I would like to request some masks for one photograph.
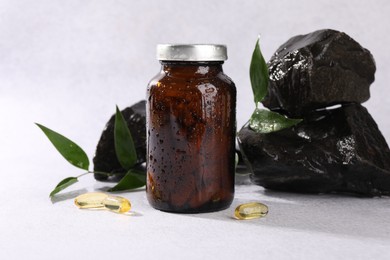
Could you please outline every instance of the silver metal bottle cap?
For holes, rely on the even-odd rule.
[[[222,61],[227,60],[227,49],[225,45],[207,44],[157,44],[157,59],[161,61]]]

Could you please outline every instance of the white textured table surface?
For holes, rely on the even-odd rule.
[[[66,163],[32,122],[39,122],[69,137],[81,146],[91,158],[105,123],[113,113],[116,104],[123,108],[144,98],[147,82],[160,69],[155,57],[155,44],[171,42],[186,43],[204,42],[228,44],[229,59],[224,66],[225,72],[232,77],[238,88],[238,126],[243,126],[254,108],[248,74],[250,57],[258,34],[262,35],[262,50],[267,61],[280,45],[292,36],[324,28],[331,28],[344,31],[372,52],[376,61],[377,69],[371,89],[371,99],[364,104],[378,124],[386,139],[390,142],[390,96],[388,92],[390,77],[389,27],[390,0],[369,1],[361,0],[285,0],[271,1],[249,0],[245,1],[175,0],[126,1],[120,0],[0,0],[0,212],[0,259],[248,259],[390,259],[390,198],[360,198],[331,195],[302,195],[264,191],[261,187],[250,185],[237,185],[235,202],[232,207],[222,212],[192,215],[167,214],[153,209],[147,204],[144,191],[121,193],[132,201],[135,214],[130,216],[101,212],[79,210],[72,204],[73,197],[82,192],[100,189],[106,185],[97,183],[92,176],[86,176],[51,202],[47,195],[62,178],[82,174],[79,170]],[[248,221],[232,220],[234,205],[249,201],[261,201],[269,206],[270,212],[266,218]]]
[[[133,202],[133,215],[122,215],[104,211],[79,210],[73,203],[73,197],[83,192],[102,189],[105,185],[97,184],[90,178],[86,178],[69,191],[57,197],[53,205],[47,197],[47,183],[37,179],[31,183],[31,188],[26,190],[26,186],[12,191],[14,196],[7,196],[1,207],[0,240],[0,259],[120,259],[124,258],[135,259],[308,259],[389,259],[390,255],[390,198],[374,199],[351,198],[331,195],[300,195],[265,191],[260,187],[252,185],[236,185],[236,199],[228,210],[213,213],[184,215],[165,213],[152,209],[147,203],[144,190],[120,194]],[[239,221],[232,218],[235,205],[250,201],[261,201],[269,206],[269,214],[266,218],[244,221]],[[6,190],[7,195],[12,192]]]

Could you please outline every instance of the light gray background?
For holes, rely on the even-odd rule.
[[[261,47],[267,61],[280,45],[292,36],[330,27],[345,32],[374,54],[377,66],[376,79],[371,88],[371,99],[365,103],[386,138],[390,142],[390,98],[387,91],[390,80],[390,38],[389,34],[390,14],[390,2],[386,0],[370,1],[357,0],[339,1],[334,0],[232,1],[193,0],[185,1],[53,0],[0,0],[0,158],[2,166],[0,190],[3,198],[0,210],[0,256],[13,259],[57,256],[61,258],[131,256],[138,258],[194,256],[202,255],[229,259],[244,256],[263,255],[270,259],[291,258],[301,259],[306,258],[389,258],[389,242],[388,199],[361,200],[334,196],[300,196],[285,194],[266,193],[259,186],[239,187],[235,204],[252,199],[260,199],[270,204],[274,213],[262,222],[237,223],[225,216],[231,216],[231,211],[195,216],[168,215],[151,209],[145,200],[143,192],[123,194],[134,201],[136,211],[141,211],[144,217],[124,219],[122,216],[76,211],[69,199],[52,205],[46,196],[61,178],[81,174],[78,170],[67,164],[57,153],[33,122],[39,122],[73,139],[92,157],[98,139],[106,121],[113,114],[116,104],[123,108],[144,98],[147,83],[159,70],[159,64],[155,57],[155,46],[159,43],[222,43],[228,46],[229,59],[224,66],[225,71],[236,83],[238,90],[238,127],[244,125],[254,108],[248,74],[250,58],[258,34],[262,34]],[[75,193],[101,187],[91,178],[86,177],[75,188]],[[215,250],[216,245],[226,249]]]
[[[377,64],[376,80],[371,87],[371,99],[365,104],[378,123],[386,139],[390,140],[390,124],[386,119],[390,111],[390,97],[386,93],[390,80],[389,55],[390,39],[388,31],[390,22],[390,5],[387,0],[377,1],[328,1],[210,1],[201,0],[191,1],[90,1],[54,1],[0,1],[0,92],[2,99],[7,98],[11,104],[29,107],[34,115],[29,120],[41,122],[74,136],[83,131],[92,132],[94,136],[85,141],[93,147],[107,118],[113,113],[115,104],[123,108],[145,97],[145,89],[148,82],[159,70],[159,64],[155,57],[155,46],[159,43],[227,43],[229,59],[224,66],[225,71],[236,83],[238,90],[238,127],[242,126],[250,115],[254,107],[248,73],[251,55],[258,34],[262,35],[261,45],[266,61],[280,45],[292,36],[324,28],[333,28],[347,33],[373,53]]]

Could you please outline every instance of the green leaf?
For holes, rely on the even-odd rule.
[[[49,196],[51,197],[61,191],[73,184],[79,181],[77,177],[69,177],[67,178],[66,178],[60,182],[50,194]]]
[[[44,133],[59,152],[68,162],[77,167],[88,171],[89,164],[89,160],[85,152],[75,143],[69,139],[58,133],[40,124],[36,123],[36,124]]]
[[[115,186],[108,190],[108,191],[112,192],[113,191],[120,191],[133,189],[145,186],[146,184],[146,178],[145,174],[142,174],[142,173],[135,170],[131,169],[126,174]]]
[[[115,148],[117,158],[122,167],[127,170],[131,168],[136,164],[137,158],[136,150],[134,144],[130,131],[123,116],[118,107],[116,107],[115,124],[114,130]]]
[[[253,52],[250,67],[250,78],[256,106],[257,108],[258,103],[262,101],[267,94],[268,90],[268,81],[269,77],[267,65],[262,55],[259,44],[259,40],[257,40],[255,48]]]
[[[302,119],[291,119],[284,116],[275,112],[269,111],[270,110],[260,109],[256,108],[250,119],[249,124],[250,128],[258,133],[268,133],[278,131],[295,125],[302,121]]]

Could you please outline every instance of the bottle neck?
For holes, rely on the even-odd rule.
[[[223,72],[222,65],[224,61],[214,61],[200,62],[178,61],[160,61],[162,70],[167,76],[185,78],[192,78],[196,77],[197,78],[212,77],[218,74]]]

